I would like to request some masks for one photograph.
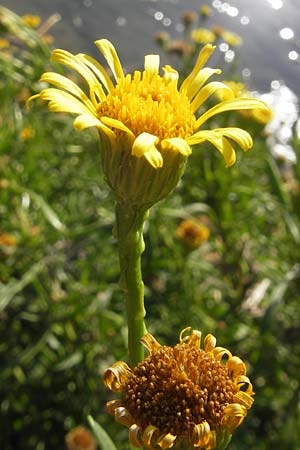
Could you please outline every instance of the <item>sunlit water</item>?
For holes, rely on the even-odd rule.
[[[20,14],[31,13],[41,15],[44,20],[53,13],[61,14],[61,21],[57,23],[51,31],[55,38],[55,46],[77,52],[84,52],[97,56],[93,41],[103,37],[110,39],[116,46],[122,62],[128,70],[142,66],[144,54],[157,53],[159,49],[153,39],[154,32],[165,30],[174,38],[181,39],[183,27],[180,19],[183,11],[190,10],[197,10],[205,3],[212,7],[213,15],[205,21],[205,26],[219,25],[240,35],[243,40],[243,46],[234,48],[220,42],[213,58],[212,64],[222,67],[225,72],[233,66],[242,80],[253,90],[265,93],[264,98],[273,108],[275,104],[277,112],[283,109],[285,114],[294,120],[284,122],[283,133],[288,133],[287,127],[291,127],[297,117],[300,94],[300,0],[230,0],[226,2],[219,0],[210,0],[203,2],[199,0],[25,0],[4,0],[1,5],[6,6]],[[175,67],[179,61],[168,56],[168,62]],[[288,140],[280,136],[279,143],[286,146]],[[163,62],[167,61],[166,57],[162,55]]]

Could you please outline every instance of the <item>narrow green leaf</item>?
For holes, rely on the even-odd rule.
[[[99,445],[101,450],[117,450],[116,446],[115,445],[108,434],[107,433],[100,425],[90,416],[87,417],[90,426],[91,426],[93,432]]]
[[[48,222],[56,229],[60,231],[65,231],[66,227],[65,226],[60,220],[57,215],[47,202],[46,202],[42,196],[34,192],[30,191],[29,192],[29,193],[32,198],[40,208]]]
[[[32,266],[23,276],[20,280],[16,280],[12,281],[7,284],[0,283],[0,313],[11,301],[11,300],[29,284],[33,281],[39,272],[41,272],[44,267],[44,263],[39,262]]]

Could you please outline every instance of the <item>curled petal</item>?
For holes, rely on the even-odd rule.
[[[132,155],[139,157],[145,157],[152,166],[156,169],[162,167],[163,163],[163,159],[160,153],[154,145],[159,141],[158,137],[148,133],[143,132],[136,138],[133,144],[132,149]]]
[[[254,401],[253,397],[247,393],[243,391],[239,391],[234,395],[233,400],[236,403],[238,403],[244,406],[248,409],[250,409]]]
[[[228,359],[232,358],[232,354],[231,353],[228,349],[221,347],[217,347],[213,350],[213,354],[216,360],[221,361],[225,355]]]
[[[201,343],[201,339],[202,335],[201,331],[197,330],[193,330],[189,338],[188,343],[189,345],[194,346],[200,348]]]
[[[187,97],[191,100],[196,96],[202,87],[211,76],[215,74],[221,74],[221,70],[219,69],[215,69],[207,67],[205,67],[199,72],[193,81],[188,88],[187,93]]]
[[[192,152],[191,148],[188,144],[184,139],[177,137],[165,139],[161,142],[161,146],[163,149],[167,149],[179,152],[185,156],[189,156]]]
[[[244,363],[240,358],[236,356],[231,356],[233,357],[229,358],[226,364],[226,366],[228,369],[233,379],[241,375],[245,375],[246,373],[246,367]]]
[[[213,449],[215,449],[217,445],[217,440],[216,431],[211,431],[209,435],[209,440],[206,447],[208,450]]]
[[[236,142],[241,148],[244,152],[246,152],[253,146],[253,142],[251,137],[249,133],[246,131],[240,128],[233,128],[227,127],[229,128],[223,128],[215,129],[213,130],[215,134],[229,138]]]
[[[121,406],[119,407],[117,407],[114,412],[116,422],[120,423],[128,427],[129,429],[135,422],[135,421],[131,415],[125,407]]]
[[[163,67],[164,74],[163,77],[167,82],[175,82],[177,87],[177,82],[179,78],[179,73],[169,65],[167,65]]]
[[[194,447],[204,447],[208,443],[210,436],[210,427],[207,421],[203,421],[202,423],[195,425],[193,432],[192,440]]]
[[[147,333],[141,338],[141,342],[147,349],[150,353],[153,353],[157,351],[161,346],[157,340],[149,333]]]
[[[129,429],[129,437],[130,443],[134,446],[139,448],[143,447],[143,442],[141,436],[141,426],[140,428],[137,424],[133,424]]]
[[[211,138],[215,138],[216,136],[213,130],[202,130],[198,132],[193,134],[193,135],[188,138],[187,137],[187,142],[189,145],[193,145],[201,143],[210,139]]]
[[[80,114],[82,115],[77,116],[73,123],[73,126],[76,130],[81,131],[90,127],[96,127],[97,129],[108,137],[111,143],[112,147],[115,145],[116,137],[115,133],[109,128],[103,124],[100,120],[95,117],[91,115],[84,114]]]
[[[191,327],[187,327],[182,330],[181,331],[179,336],[179,340],[181,344],[182,343],[186,342],[190,340],[190,334],[189,334],[185,336],[183,335],[187,332],[189,333],[192,329]]]
[[[116,409],[122,406],[123,404],[122,400],[118,399],[117,400],[113,400],[106,403],[106,409],[108,413],[113,415],[114,414]]]
[[[253,387],[248,377],[244,375],[240,375],[242,376],[238,376],[235,380],[236,384],[239,386],[242,391],[247,393],[251,395],[254,394]]]
[[[104,382],[106,386],[111,390],[115,392],[119,392],[123,390],[124,383],[127,383],[131,370],[125,362],[119,361],[114,363],[111,367],[105,370],[104,375]]]
[[[124,76],[123,69],[116,51],[114,46],[113,46],[111,42],[106,39],[101,39],[96,41],[95,42],[95,43],[97,47],[103,55],[107,62],[116,80],[124,78]]]
[[[226,167],[230,167],[234,164],[236,160],[236,156],[234,148],[232,146],[226,138],[222,136],[215,136],[217,137],[212,137],[208,139],[207,139],[211,144],[215,146],[217,150],[221,153],[224,158],[226,165]]]
[[[212,352],[216,345],[216,338],[211,334],[209,334],[205,337],[204,342],[204,348],[205,352]]]
[[[156,427],[152,425],[148,425],[144,431],[142,437],[143,442],[147,447],[152,448],[152,446],[151,444],[154,437],[159,431],[160,430]]]
[[[157,443],[163,450],[171,448],[174,444],[177,437],[177,436],[174,435],[170,433],[169,433],[162,435],[157,441]]]
[[[231,432],[241,424],[247,413],[247,409],[242,405],[238,403],[233,403],[228,405],[224,408],[222,420],[221,421],[223,426],[226,426],[229,430]]]

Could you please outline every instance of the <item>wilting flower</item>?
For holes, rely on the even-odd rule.
[[[209,228],[198,221],[194,219],[189,219],[187,220],[183,220],[178,227],[176,231],[176,236],[188,245],[192,247],[199,247],[202,243],[208,239],[210,232]]]
[[[224,449],[229,441],[234,430],[241,424],[252,404],[254,394],[250,381],[246,375],[246,367],[242,360],[223,347],[216,347],[216,338],[210,334],[204,338],[204,349],[201,349],[201,332],[187,328],[180,333],[179,343],[175,347],[161,346],[149,332],[142,339],[143,344],[151,353],[132,370],[125,362],[118,361],[105,371],[104,380],[107,387],[113,391],[122,393],[122,399],[108,402],[107,407],[109,413],[114,414],[116,421],[129,427],[129,440],[134,446],[141,447],[166,449],[182,445],[188,448],[203,449]]]
[[[77,426],[69,431],[65,437],[66,446],[68,450],[96,450],[96,442],[91,432],[85,427],[81,426]]]
[[[188,27],[194,23],[198,20],[198,16],[196,12],[192,10],[186,10],[188,11],[184,11],[182,15],[182,21],[186,28],[187,27]]]
[[[191,32],[191,37],[193,41],[199,44],[204,44],[213,43],[216,39],[216,35],[210,30],[206,28],[197,28]]]
[[[74,126],[78,131],[95,126],[100,133],[102,163],[107,182],[115,193],[118,201],[140,207],[149,207],[167,195],[176,185],[183,172],[186,160],[191,153],[191,145],[197,144],[207,141],[214,145],[225,159],[227,167],[235,163],[235,151],[230,141],[234,141],[246,152],[252,145],[251,136],[243,129],[233,127],[210,130],[199,130],[207,120],[219,113],[231,110],[259,108],[268,108],[262,101],[255,99],[233,99],[233,93],[230,100],[218,104],[197,116],[196,113],[206,100],[219,89],[229,88],[216,81],[205,84],[212,75],[221,73],[220,69],[202,68],[214,50],[213,45],[206,45],[201,51],[192,71],[178,88],[179,73],[168,65],[163,68],[163,75],[159,75],[159,55],[146,55],[144,70],[125,75],[115,49],[107,39],[96,40],[96,45],[106,59],[112,73],[114,82],[100,63],[90,56],[83,54],[74,55],[64,50],[53,50],[52,61],[60,63],[78,72],[87,82],[88,89],[86,93],[70,79],[57,73],[47,72],[42,75],[41,81],[50,83],[56,87],[46,88],[29,99],[38,98],[48,102],[49,109],[56,112],[68,112],[76,115]]]

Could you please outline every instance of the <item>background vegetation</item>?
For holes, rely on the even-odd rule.
[[[123,302],[118,286],[119,272],[115,240],[112,235],[114,219],[114,202],[102,176],[97,134],[92,132],[76,134],[69,116],[49,113],[44,105],[37,105],[26,111],[25,100],[38,90],[38,78],[49,67],[50,37],[39,29],[33,29],[25,20],[2,8],[0,12],[1,39],[0,74],[0,419],[1,426],[0,448],[4,450],[57,450],[65,448],[64,435],[78,424],[85,424],[89,413],[113,436],[118,448],[127,450],[126,431],[104,413],[104,406],[110,395],[104,388],[101,376],[104,369],[117,359],[126,359],[126,331]],[[255,404],[242,427],[235,434],[230,450],[299,450],[300,374],[300,245],[300,192],[299,188],[300,162],[299,139],[295,131],[291,142],[297,159],[295,163],[273,158],[267,145],[264,126],[252,118],[232,113],[223,117],[217,125],[231,124],[247,127],[255,139],[255,146],[248,155],[238,154],[238,163],[228,170],[215,150],[204,146],[194,150],[181,183],[170,197],[153,208],[145,232],[146,249],[143,258],[148,328],[163,343],[172,344],[177,341],[179,330],[188,325],[216,335],[220,345],[228,347],[247,362],[249,374],[256,392]],[[210,235],[197,247],[178,235],[178,227],[185,219],[194,219],[209,229]]]

